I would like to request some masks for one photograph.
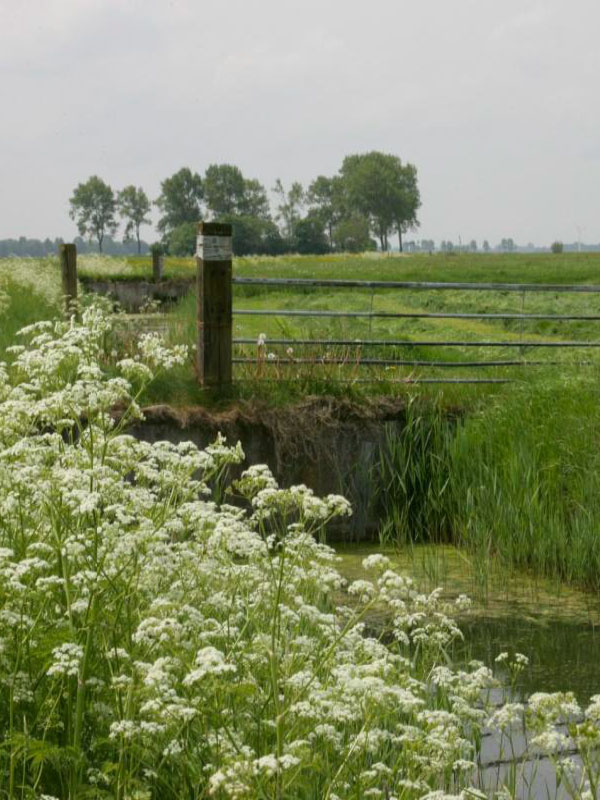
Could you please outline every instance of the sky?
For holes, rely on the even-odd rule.
[[[0,0],[0,237],[72,238],[77,231],[67,212],[74,186],[96,173],[116,190],[133,182],[155,200],[163,180],[185,165],[201,173],[212,163],[233,163],[270,189],[278,176],[287,186],[296,179],[307,186],[318,174],[335,175],[345,155],[381,149],[416,165],[422,201],[418,238],[499,242],[502,237],[548,246],[553,240],[600,242],[600,46],[600,2],[589,0],[300,0]],[[157,232],[145,227],[142,237],[153,242]]]

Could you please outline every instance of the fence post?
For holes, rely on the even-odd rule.
[[[61,268],[62,284],[62,291],[65,298],[66,310],[67,316],[74,312],[73,311],[77,301],[77,252],[75,244],[63,244],[59,244],[59,256]]]
[[[197,267],[197,368],[199,381],[202,385],[222,389],[231,384],[232,376],[232,225],[209,222],[199,222],[198,229],[196,257]]]
[[[160,282],[163,278],[164,258],[159,249],[152,249],[152,258],[153,280],[156,283]]]

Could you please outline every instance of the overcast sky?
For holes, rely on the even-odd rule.
[[[416,164],[422,199],[420,238],[498,241],[510,236],[520,243],[576,240],[579,225],[585,242],[600,242],[600,2],[589,0],[213,0],[0,0],[0,182],[0,238],[19,236],[71,238],[77,231],[68,216],[68,200],[75,185],[96,173],[116,189],[128,184],[141,185],[154,200],[162,180],[184,165],[202,173],[210,163],[233,163],[271,188],[276,178],[307,184],[319,174],[334,175],[346,154],[378,149]],[[146,228],[143,237],[154,241],[157,233]]]

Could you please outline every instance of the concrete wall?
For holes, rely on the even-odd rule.
[[[176,303],[191,291],[195,284],[195,279],[167,280],[155,283],[149,281],[97,280],[84,279],[80,278],[80,282],[85,291],[104,295],[113,298],[127,312],[138,312],[142,306],[150,300],[154,300],[164,303]]]
[[[324,412],[322,403],[313,403],[294,409],[281,409],[249,414],[239,410],[222,414],[212,414],[202,409],[176,411],[166,406],[157,406],[145,410],[146,420],[130,429],[132,434],[147,441],[167,440],[174,443],[190,440],[202,448],[213,441],[220,431],[231,445],[240,440],[246,455],[246,466],[255,463],[267,463],[281,486],[304,483],[319,495],[342,493],[352,502],[354,513],[351,519],[331,527],[330,536],[351,541],[369,540],[377,536],[379,521],[374,502],[374,474],[379,463],[379,451],[389,433],[400,433],[404,423],[404,409],[389,404],[377,414],[360,415],[342,404]]]

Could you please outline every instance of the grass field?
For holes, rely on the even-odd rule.
[[[593,370],[598,361],[596,348],[569,349],[525,346],[574,340],[600,340],[597,321],[460,319],[456,318],[327,318],[237,315],[234,319],[234,337],[251,340],[247,345],[236,345],[234,356],[252,359],[249,364],[235,366],[236,383],[228,401],[238,398],[278,404],[314,393],[348,394],[358,397],[407,391],[407,386],[396,382],[414,378],[447,379],[452,377],[509,379],[528,382],[535,378]],[[488,282],[574,284],[600,283],[600,254],[488,255],[483,254],[394,256],[371,254],[353,256],[287,256],[275,258],[241,258],[234,261],[234,275],[250,277],[297,277],[456,282]],[[600,295],[545,292],[451,291],[423,291],[235,286],[234,308],[240,310],[304,310],[403,313],[518,313],[594,315],[600,310]],[[5,313],[0,353],[21,323],[48,316],[60,294],[57,261],[51,259],[0,262],[0,287],[13,296],[12,311]],[[158,324],[172,343],[195,343],[195,298],[192,294],[177,307],[156,319],[127,320],[132,340],[141,324]],[[78,265],[80,275],[118,279],[150,278],[151,259],[81,256]],[[219,401],[199,389],[191,364],[155,387],[147,400],[186,405]],[[500,390],[498,386],[446,388],[443,393],[449,404],[464,404]],[[194,277],[195,259],[166,259],[165,277]],[[353,343],[343,346],[301,345],[275,344],[276,339],[338,339]],[[530,366],[458,367],[447,362],[528,361]],[[391,347],[358,345],[356,339],[390,340],[414,343]],[[363,362],[370,358],[409,361],[409,365],[368,367]],[[441,367],[415,367],[414,361],[436,361]],[[439,385],[420,387],[423,393],[438,396]],[[260,333],[266,334],[266,348],[260,353],[256,345]],[[480,341],[506,343],[495,347],[473,346]],[[465,342],[455,346],[435,346],[442,341]],[[342,365],[322,364],[323,360],[343,360]],[[27,287],[22,301],[16,297],[20,287]],[[306,358],[313,364],[299,363]]]

